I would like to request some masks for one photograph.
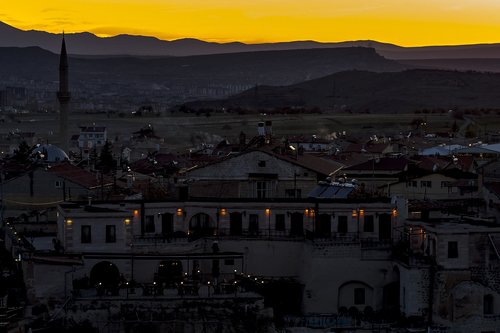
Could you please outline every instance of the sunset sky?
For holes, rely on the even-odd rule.
[[[135,34],[155,36],[161,39],[169,40],[189,37],[218,42],[240,41],[249,43],[299,40],[336,41],[370,39],[407,46],[488,43],[500,42],[500,0],[111,0],[105,1],[85,0],[3,0],[0,9],[0,20],[23,30],[33,29],[59,33],[63,30],[67,32],[91,32],[100,36],[110,36],[120,34]]]

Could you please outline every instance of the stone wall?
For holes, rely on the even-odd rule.
[[[430,283],[430,271],[429,267],[407,267],[409,266],[398,264],[398,268],[400,272],[400,297],[401,311],[407,316],[427,316],[429,309]]]

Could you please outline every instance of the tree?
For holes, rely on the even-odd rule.
[[[27,141],[22,141],[19,146],[14,152],[14,156],[13,156],[16,161],[20,163],[27,163],[30,159],[32,148],[25,142]]]
[[[108,173],[115,169],[116,167],[116,161],[113,157],[112,150],[112,146],[110,142],[108,141],[107,140],[102,148],[100,153],[98,165],[100,170],[104,173]]]

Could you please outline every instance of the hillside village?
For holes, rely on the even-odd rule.
[[[152,124],[114,139],[106,127],[96,123],[80,126],[79,133],[66,133],[68,149],[40,141],[37,132],[7,132],[0,143],[4,152],[0,160],[3,242],[0,300],[1,329],[7,331],[19,328],[50,332],[60,330],[116,332],[140,332],[146,329],[185,332],[275,332],[302,328],[358,332],[377,329],[387,332],[427,331],[432,332],[500,332],[500,136],[492,130],[484,142],[467,132],[467,126],[455,126],[445,133],[428,133],[422,128],[390,137],[339,132],[327,137],[316,133],[280,134],[272,121],[263,116],[252,133],[241,132],[236,142],[224,139],[185,147],[183,151],[172,149]],[[68,103],[67,69],[60,66],[59,104]],[[60,128],[68,124],[61,116]]]

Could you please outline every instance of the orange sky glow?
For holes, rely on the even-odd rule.
[[[302,40],[315,40],[325,42],[368,39],[408,46],[489,43],[500,42],[500,1],[496,0],[287,0],[112,0],[105,1],[89,0],[31,0],[21,1],[5,0],[8,4],[0,7],[0,20],[23,30],[33,29],[59,33],[63,30],[69,33],[87,31],[100,36],[111,36],[119,34],[131,34],[155,36],[167,40],[192,37],[210,41],[223,42],[238,41],[250,43]]]

